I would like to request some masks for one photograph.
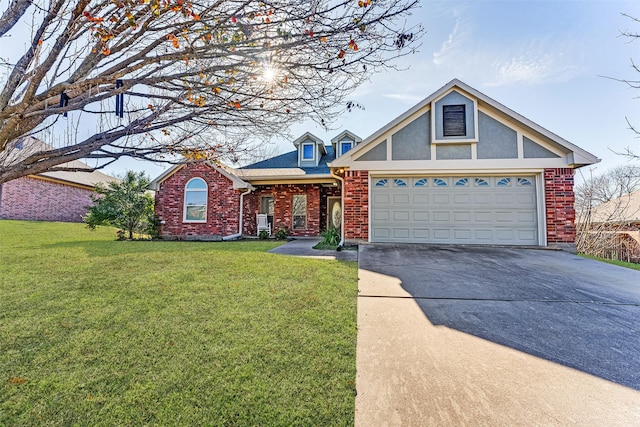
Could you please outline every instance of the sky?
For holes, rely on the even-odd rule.
[[[292,140],[308,131],[328,142],[344,130],[349,130],[364,139],[453,79],[457,78],[550,131],[592,153],[603,160],[592,168],[595,175],[630,161],[626,156],[617,155],[628,147],[640,154],[640,138],[629,129],[626,119],[640,128],[640,91],[614,79],[640,79],[640,75],[631,69],[631,58],[640,63],[640,38],[633,43],[620,35],[620,31],[640,32],[640,25],[621,14],[640,17],[640,2],[598,1],[422,1],[406,24],[421,24],[426,30],[418,52],[397,61],[400,70],[390,70],[373,75],[370,81],[358,88],[348,99],[363,105],[364,109],[345,113],[328,132],[313,122],[292,124],[291,138],[274,141],[279,153],[293,150]],[[122,174],[126,169],[145,170],[153,179],[169,166],[131,160],[120,160],[106,169],[109,174]],[[583,175],[591,173],[589,168],[582,168]]]

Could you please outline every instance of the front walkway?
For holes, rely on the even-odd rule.
[[[317,250],[312,248],[323,239],[317,238],[297,238],[269,251],[270,253],[286,255],[306,257],[320,259],[330,259],[344,261],[357,261],[358,257],[358,250],[344,250],[340,251],[328,250]]]

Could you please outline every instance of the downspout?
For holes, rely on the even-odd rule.
[[[239,232],[235,234],[223,237],[224,241],[237,239],[241,237],[242,237],[243,223],[243,200],[244,196],[250,193],[254,190],[254,187],[250,186],[249,187],[245,192],[240,194],[240,198],[239,221]]]
[[[344,207],[344,179],[338,175],[334,174],[333,170],[331,168],[330,172],[331,176],[337,179],[341,182],[341,229],[340,231],[341,239],[336,250],[341,251],[344,244]]]

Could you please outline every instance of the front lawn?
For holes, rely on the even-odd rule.
[[[578,254],[585,258],[587,258],[603,262],[620,266],[636,270],[640,270],[640,264],[627,262],[624,261],[614,260],[603,258],[597,257],[590,255],[582,253]]]
[[[81,224],[0,221],[0,425],[212,425],[238,426],[257,425],[352,425],[354,417],[357,269],[354,263],[288,257],[265,253],[280,243],[260,241],[206,243],[196,242],[116,242],[113,229],[88,230]]]

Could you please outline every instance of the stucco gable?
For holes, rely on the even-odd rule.
[[[599,162],[597,157],[531,121],[457,79],[450,82],[375,132],[356,147],[330,164],[331,167],[352,167],[354,161],[366,158],[365,154],[384,140],[389,144],[392,155],[390,161],[397,160],[415,161],[420,160],[437,163],[438,157],[433,155],[441,152],[440,160],[466,159],[470,160],[493,159],[517,159],[522,167],[567,167],[575,168]],[[454,138],[442,137],[442,129],[437,128],[436,116],[443,102],[465,105],[467,129],[466,136]],[[437,148],[444,144],[457,145],[457,148]],[[491,133],[497,138],[489,142],[486,135]],[[394,138],[401,138],[400,146],[394,146]],[[534,159],[540,160],[538,165],[534,166]],[[526,146],[526,155],[523,154],[523,146]],[[486,138],[483,142],[483,131]],[[427,117],[428,123],[423,123]]]

